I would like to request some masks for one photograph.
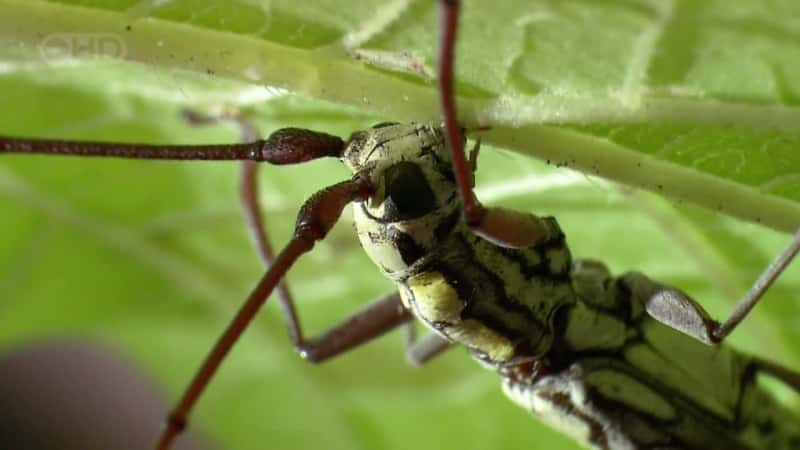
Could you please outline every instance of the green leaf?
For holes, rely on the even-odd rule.
[[[796,1],[764,7],[763,2],[521,1],[464,3],[457,69],[460,115],[467,126],[487,126],[477,183],[483,201],[558,216],[576,256],[604,259],[614,271],[640,270],[689,292],[717,317],[726,316],[736,299],[788,239],[787,235],[725,216],[730,215],[786,232],[800,225],[799,98]],[[0,0],[0,135],[161,143],[231,142],[239,135],[232,126],[189,127],[180,120],[181,109],[241,108],[264,134],[283,126],[301,126],[344,135],[382,120],[439,120],[435,74],[436,2],[384,1],[240,1],[42,2]],[[184,164],[4,156],[0,162],[0,342],[7,348],[47,336],[86,335],[118,347],[160,380],[173,400],[262,270],[246,235],[237,202],[236,164]],[[496,377],[456,350],[422,370],[406,367],[398,333],[321,367],[309,367],[293,354],[275,308],[270,306],[245,337],[197,407],[193,424],[229,448],[533,448],[573,448],[567,439],[553,433],[502,397]],[[362,253],[347,218],[288,276],[308,330],[318,330],[391,288]],[[792,267],[735,337],[735,344],[799,368],[800,269]],[[276,247],[287,241],[299,204],[315,190],[349,176],[338,162],[321,161],[295,167],[263,167],[261,181],[267,221]],[[638,191],[599,179],[596,174],[636,187]]]

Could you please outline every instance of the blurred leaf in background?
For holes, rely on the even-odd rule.
[[[602,258],[616,273],[636,269],[688,291],[717,317],[723,316],[800,223],[800,81],[791,75],[800,72],[800,4],[793,1],[533,1],[515,0],[502,3],[465,1],[457,68],[464,124],[489,126],[479,166],[478,191],[483,201],[559,217],[576,257]],[[189,127],[179,117],[184,108],[207,112],[238,106],[265,134],[284,126],[308,127],[344,136],[383,120],[438,120],[435,82],[436,2],[403,0],[271,1],[0,1],[0,135],[158,143],[232,142],[239,135],[233,126]],[[243,227],[237,193],[238,165],[225,163],[170,163],[8,156],[0,161],[0,340],[5,350],[32,341],[78,335],[118,347],[164,385],[169,398],[175,399],[231,315],[263,271]],[[575,446],[503,399],[496,376],[474,364],[462,350],[455,350],[421,370],[405,366],[399,332],[321,367],[308,366],[293,353],[275,308],[269,306],[245,336],[197,406],[192,427],[206,432],[223,448],[435,449],[538,448],[569,449]],[[288,276],[308,330],[320,330],[390,288],[361,251],[346,213],[340,225]],[[800,368],[800,266],[794,265],[734,337],[734,345]],[[287,241],[300,203],[317,189],[350,176],[337,161],[320,161],[293,167],[263,167],[261,181],[266,219],[276,247]],[[787,403],[798,403],[796,396],[778,392]]]

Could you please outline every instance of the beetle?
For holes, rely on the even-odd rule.
[[[450,130],[453,130],[453,127],[451,122]],[[399,176],[402,175],[402,170],[400,175],[397,176]],[[400,180],[401,179],[404,177],[401,176]],[[461,185],[464,186],[464,184]],[[422,196],[425,197],[425,195]]]

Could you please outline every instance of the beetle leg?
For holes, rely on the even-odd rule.
[[[797,392],[800,393],[800,372],[798,372],[758,357],[754,357],[753,360],[754,365],[757,370],[781,381],[792,388]]]
[[[800,229],[798,229],[790,243],[775,260],[768,265],[746,294],[742,297],[732,313],[722,324],[716,324],[712,332],[712,337],[715,342],[720,342],[732,332],[736,327],[749,313],[758,302],[773,283],[794,258],[800,250]]]
[[[261,134],[255,125],[246,119],[242,112],[238,109],[231,109],[227,108],[218,114],[211,115],[195,111],[191,109],[184,109],[181,113],[185,122],[191,125],[200,126],[216,124],[223,121],[230,121],[235,123],[240,129],[240,142],[244,143],[255,142],[261,139]]]
[[[442,354],[447,350],[454,347],[453,343],[442,337],[435,332],[431,332],[419,340],[416,335],[416,330],[413,322],[408,322],[407,327],[406,352],[406,359],[409,364],[418,367],[424,365],[432,359]]]
[[[256,245],[257,251],[265,266],[269,268],[274,262],[274,253],[267,234],[258,197],[258,164],[250,161],[244,161],[241,168],[240,196],[247,225],[252,239]],[[276,288],[279,302],[292,341],[296,348],[303,340],[302,330],[291,293],[284,279],[282,279]]]
[[[716,323],[702,307],[702,306],[686,294],[675,288],[661,284],[638,272],[628,272],[618,279],[624,290],[630,293],[632,317],[639,317],[643,310],[651,317],[668,326],[709,345],[715,344],[711,334]]]
[[[640,298],[647,313],[659,321],[707,344],[715,344],[724,340],[737,325],[742,322],[772,284],[800,251],[800,230],[798,230],[789,244],[773,262],[769,264],[747,293],[743,297],[726,320],[721,323],[711,318],[701,305],[679,290],[653,282],[643,275],[635,272],[623,276],[624,281],[634,293],[635,298]]]
[[[402,305],[399,293],[393,292],[387,294],[358,312],[316,337],[305,339],[293,299],[283,279],[277,289],[291,339],[295,347],[304,359],[314,363],[319,363],[336,356],[367,342],[391,330],[404,323],[413,326],[411,313]],[[274,258],[262,219],[256,182],[257,164],[250,162],[244,162],[242,171],[241,196],[250,230],[265,264],[270,266]],[[417,341],[413,333],[409,333],[406,354],[407,359],[412,365],[420,366],[448,348],[450,343],[437,335],[433,334]]]
[[[263,216],[258,195],[258,163],[254,161],[242,161],[239,192],[246,223],[259,255],[265,266],[269,268],[274,260],[274,252],[268,237],[263,221]],[[187,109],[182,114],[187,123],[199,126],[214,124],[224,121],[230,121],[236,124],[240,129],[240,142],[255,142],[262,139],[258,129],[237,110],[226,110],[218,115],[210,115]],[[276,288],[278,299],[286,321],[290,337],[295,346],[303,340],[302,332],[291,293],[286,284],[285,280],[281,280]]]
[[[368,198],[373,188],[365,176],[358,174],[350,180],[326,188],[316,193],[307,200],[299,212],[293,237],[278,255],[273,263],[246,300],[204,361],[178,403],[169,415],[166,427],[162,433],[157,446],[157,450],[167,450],[176,436],[186,427],[188,416],[197,400],[205,389],[221,363],[277,285],[298,258],[312,249],[316,242],[324,238],[338,219],[346,205],[355,201],[363,201]]]
[[[402,305],[398,292],[392,292],[384,296],[357,313],[318,336],[309,339],[305,338],[300,320],[293,298],[284,280],[280,281],[277,290],[290,337],[294,347],[303,358],[315,364],[345,352],[350,349],[373,339],[412,319],[413,315]],[[250,233],[256,244],[260,255],[265,265],[269,267],[273,264],[274,256],[262,218],[257,186],[257,163],[245,162],[242,168],[241,197]]]
[[[529,247],[563,238],[563,233],[554,217],[540,217],[533,214],[500,207],[481,208],[482,217],[480,223],[471,227],[475,234],[499,246],[510,248],[524,248]]]
[[[659,285],[649,296],[641,297],[645,311],[656,320],[702,342],[710,345],[715,343],[712,333],[716,323],[702,307],[702,306],[686,294],[672,287]]]
[[[369,341],[387,332],[404,323],[408,323],[414,318],[402,304],[399,293],[391,292],[318,336],[309,339],[305,338],[292,296],[283,279],[277,288],[290,337],[294,346],[303,358],[314,363],[322,362]],[[248,224],[253,238],[256,242],[260,255],[267,266],[271,265],[274,258],[261,216],[260,204],[257,197],[256,177],[257,165],[251,162],[244,162],[241,195]],[[407,350],[407,358],[413,365],[421,365],[445,348],[439,348],[441,343],[427,337]]]
[[[413,316],[402,304],[399,293],[395,291],[389,293],[343,321],[317,336],[295,344],[301,356],[306,360],[313,363],[319,363],[336,356],[367,342],[403,324],[413,320]]]

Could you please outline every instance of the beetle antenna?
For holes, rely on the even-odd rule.
[[[308,199],[301,209],[297,221],[293,238],[283,249],[234,317],[200,367],[177,405],[168,416],[166,427],[162,433],[157,446],[157,450],[166,450],[170,448],[173,441],[186,427],[189,415],[199,397],[203,392],[225,358],[280,281],[299,257],[311,250],[317,241],[322,240],[338,219],[345,206],[354,201],[362,201],[368,197],[372,189],[368,177],[357,175],[352,179],[329,187],[318,192]]]
[[[345,147],[344,141],[339,137],[320,132],[294,128],[284,128],[274,132],[266,140],[261,139],[246,143],[207,145],[167,145],[128,143],[116,143],[89,141],[70,141],[0,136],[0,153],[37,154],[104,157],[157,160],[248,160],[278,164],[293,164],[323,157],[339,157]]]
[[[464,218],[471,227],[480,224],[483,217],[483,211],[476,199],[471,187],[469,166],[465,152],[461,131],[457,122],[457,113],[454,95],[454,72],[455,50],[460,8],[460,0],[440,0],[441,20],[440,29],[442,30],[440,36],[438,64],[439,91],[447,142],[451,150],[452,163],[463,207]]]

